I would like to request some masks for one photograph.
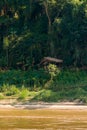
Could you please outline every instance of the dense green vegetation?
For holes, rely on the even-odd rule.
[[[2,0],[0,3],[0,92],[1,92],[0,96],[1,100],[4,96],[8,96],[15,95],[19,98],[17,99],[23,99],[28,97],[32,100],[57,101],[63,99],[70,100],[79,99],[83,100],[87,102],[86,94],[87,92],[87,71],[84,69],[87,69],[87,0]],[[48,56],[51,57],[59,58],[63,60],[62,68],[58,69],[55,65],[48,65],[46,69],[45,69],[39,64],[43,58]]]
[[[10,96],[14,98],[18,98],[18,100],[30,99],[28,100],[31,101],[45,101],[49,102],[54,101],[58,102],[59,101],[73,101],[78,99],[78,101],[80,101],[87,102],[87,71],[73,70],[62,70],[53,77],[53,79],[51,79],[51,76],[49,72],[41,70],[35,71],[37,70],[30,71],[32,72],[26,71],[28,72],[22,71],[10,70],[8,71],[4,71],[0,72],[0,99],[2,99]]]
[[[87,64],[87,0],[33,0],[10,0],[4,0],[0,2],[0,67],[5,68],[20,68],[24,70],[29,69],[34,66],[38,64],[44,56],[50,56],[60,58],[64,60],[64,66],[72,66],[85,67]]]

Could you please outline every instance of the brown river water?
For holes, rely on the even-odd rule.
[[[50,109],[34,109],[30,110],[26,109],[0,109],[0,130],[87,130],[87,110],[66,110]]]

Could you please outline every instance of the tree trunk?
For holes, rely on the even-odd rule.
[[[48,5],[46,1],[44,1],[44,4],[46,15],[48,19],[48,32],[49,40],[48,38],[49,46],[50,48],[49,49],[52,57],[53,55],[54,57],[54,45],[52,39],[52,25],[51,20],[48,9]]]
[[[8,48],[8,46],[6,50],[6,55],[7,63],[7,67],[9,67],[9,55],[8,50],[9,52]]]
[[[31,20],[31,16],[32,8],[32,0],[29,0],[30,7],[29,12],[30,10],[29,15],[30,13],[29,17]]]

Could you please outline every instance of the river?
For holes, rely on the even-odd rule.
[[[17,109],[0,109],[0,130],[87,130],[87,110],[70,110],[48,109]]]

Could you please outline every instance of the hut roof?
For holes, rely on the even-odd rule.
[[[40,64],[49,63],[53,63],[51,62],[56,63],[62,63],[63,61],[63,60],[51,57],[44,57],[40,63]]]

